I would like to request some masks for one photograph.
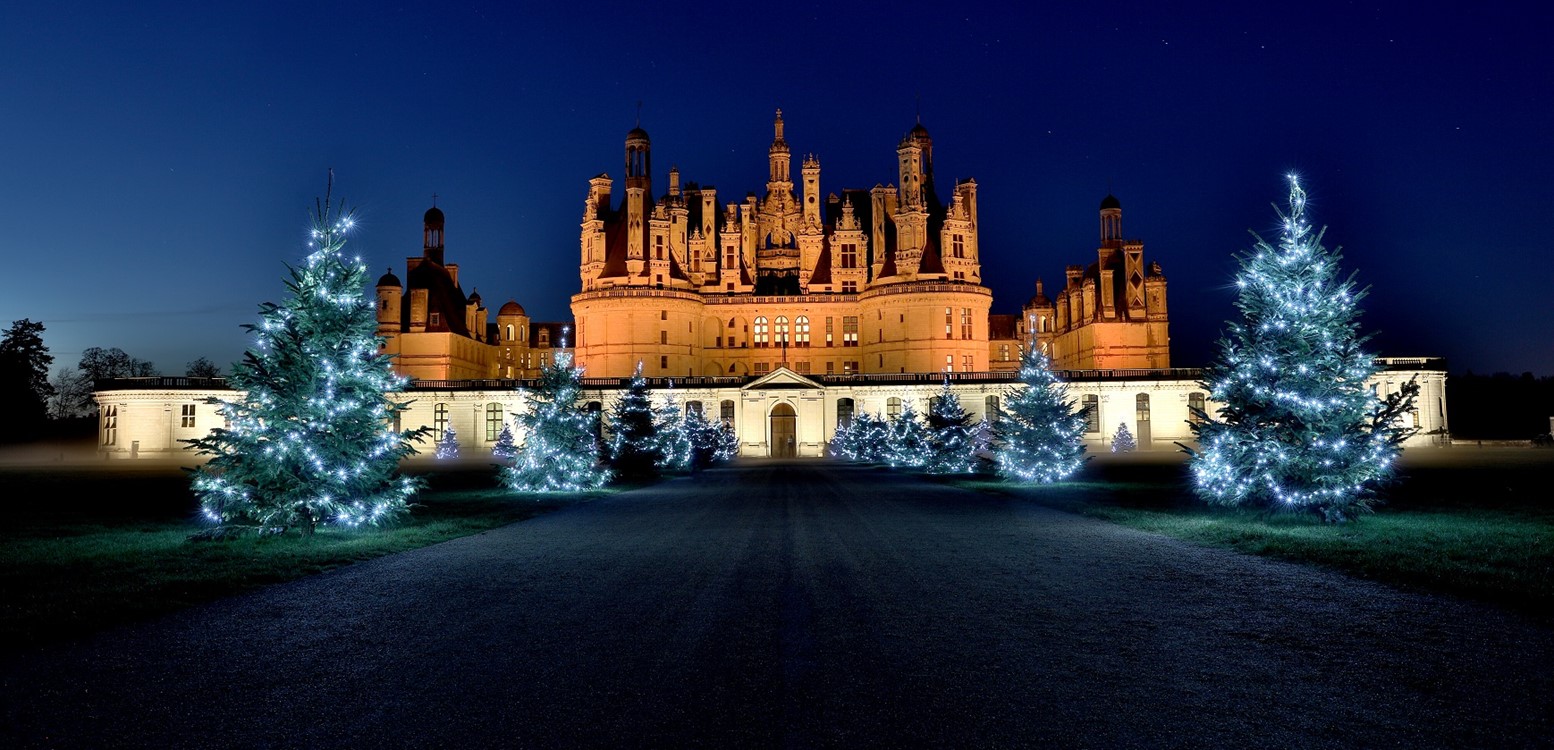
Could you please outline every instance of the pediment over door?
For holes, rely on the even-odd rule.
[[[743,386],[740,390],[806,389],[821,389],[825,387],[820,383],[785,367],[780,367],[775,370],[754,380]]]

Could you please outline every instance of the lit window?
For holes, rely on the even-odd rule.
[[[434,405],[434,439],[440,439],[445,432],[448,426],[448,403],[438,403]]]
[[[857,316],[844,316],[843,321],[843,347],[854,347],[858,346],[858,341],[859,321]]]
[[[795,319],[794,330],[794,344],[796,347],[805,348],[809,347],[810,341],[810,323],[807,316],[800,316]]]
[[[970,308],[962,308],[961,315],[961,339],[972,339],[972,317]]]
[[[834,346],[833,331],[833,317],[825,317],[825,338],[826,346],[830,347]]]
[[[501,404],[493,402],[486,405],[486,410],[485,429],[487,442],[494,442],[499,438],[503,423],[503,410]]]
[[[1098,433],[1100,430],[1100,417],[1098,396],[1093,394],[1083,396],[1081,402],[1086,421],[1085,433]]]
[[[1204,393],[1195,391],[1188,394],[1188,421],[1191,423],[1201,423],[1205,420],[1203,415],[1206,411],[1206,399]]]
[[[947,307],[945,310],[945,328],[944,330],[946,339],[951,339],[953,332],[953,313],[952,308]]]
[[[768,319],[764,316],[758,317],[754,320],[754,345],[758,348],[763,348],[769,346],[768,331]]]
[[[117,405],[104,405],[101,413],[102,431],[102,444],[106,446],[116,446],[118,409]]]
[[[778,316],[775,320],[775,339],[774,343],[780,346],[783,346],[789,343],[789,324],[786,316]]]
[[[944,370],[947,372],[952,372],[954,368],[953,367],[953,355],[947,354],[945,357],[945,363]]]

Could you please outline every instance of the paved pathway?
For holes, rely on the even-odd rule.
[[[517,747],[574,746],[765,747],[1048,746],[1109,747],[1535,746],[1552,740],[1554,630],[1484,605],[1396,590],[1305,567],[1206,549],[1014,501],[958,491],[881,470],[802,461],[751,463],[624,494],[465,539],[365,563],[73,644],[0,668],[0,743],[10,747]]]

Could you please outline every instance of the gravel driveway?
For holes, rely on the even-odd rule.
[[[0,666],[0,743],[8,747],[910,747],[1068,746],[1073,747],[1515,747],[1552,745],[1554,630],[1518,615],[1448,597],[1406,592],[1317,569],[1208,549],[1008,499],[964,492],[882,470],[812,461],[746,463],[581,505],[498,530],[337,570],[60,647]]]

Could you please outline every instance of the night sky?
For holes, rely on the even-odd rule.
[[[577,291],[578,228],[589,178],[604,171],[621,180],[623,138],[638,116],[652,138],[655,193],[665,191],[669,166],[731,201],[764,189],[773,110],[782,107],[794,156],[819,155],[822,193],[895,182],[894,147],[918,116],[933,135],[938,183],[978,179],[984,278],[995,293],[994,312],[1016,313],[1040,275],[1055,290],[1066,266],[1095,260],[1098,203],[1110,190],[1122,201],[1124,230],[1168,276],[1174,365],[1204,365],[1233,306],[1234,253],[1251,247],[1250,228],[1271,238],[1287,172],[1299,172],[1310,193],[1310,214],[1369,292],[1362,323],[1380,354],[1447,356],[1452,371],[1554,373],[1554,101],[1554,70],[1545,44],[1554,14],[1541,2],[1436,10],[1431,3],[1238,3],[1184,13],[1168,3],[1076,3],[1065,9],[1019,10],[968,3],[441,3],[392,8],[376,3],[149,3],[9,3],[0,13],[0,246],[0,321],[40,319],[57,365],[73,365],[87,346],[119,347],[173,375],[199,355],[224,365],[240,358],[259,301],[280,299],[285,264],[303,258],[307,211],[324,189],[327,168],[362,222],[350,245],[378,274],[420,253],[421,217],[435,194],[447,215],[448,258],[492,309],[514,297],[538,320],[570,319],[569,296]]]

